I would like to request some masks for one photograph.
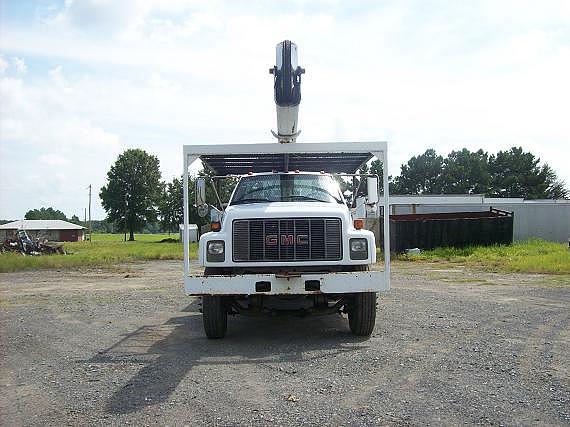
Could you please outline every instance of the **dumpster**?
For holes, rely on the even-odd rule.
[[[390,215],[390,244],[393,252],[403,252],[409,248],[432,249],[438,247],[461,247],[479,245],[511,244],[513,240],[513,213],[492,208],[488,211],[420,214]]]

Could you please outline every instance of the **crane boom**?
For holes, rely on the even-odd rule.
[[[273,135],[277,138],[280,143],[290,143],[295,141],[300,132],[298,128],[298,112],[301,99],[301,75],[305,73],[305,68],[298,66],[297,45],[288,40],[276,44],[276,65],[268,71],[274,76],[274,97],[276,105],[277,119],[277,133],[272,131]]]

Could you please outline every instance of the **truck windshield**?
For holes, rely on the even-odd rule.
[[[230,204],[232,205],[250,203],[281,202],[287,202],[308,201],[332,203],[343,203],[342,197],[338,185],[330,175],[288,174],[273,174],[271,175],[261,175],[244,177],[240,180]]]

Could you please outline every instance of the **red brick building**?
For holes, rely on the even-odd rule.
[[[10,222],[6,224],[0,225],[0,239],[3,240],[16,235],[17,230],[24,229],[30,238],[45,238],[51,241],[83,241],[85,227],[61,220],[22,220]]]

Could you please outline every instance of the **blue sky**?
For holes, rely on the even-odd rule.
[[[300,62],[306,69],[300,115],[301,142],[318,142],[366,139],[389,141],[391,174],[398,174],[400,165],[411,156],[434,147],[441,155],[464,147],[492,152],[518,145],[536,154],[570,184],[570,125],[568,106],[570,87],[570,1],[540,1],[517,0],[461,1],[242,1],[122,0],[0,1],[0,219],[20,219],[28,209],[48,206],[82,217],[87,203],[87,185],[92,184],[97,194],[115,157],[127,148],[139,147],[159,156],[164,180],[181,174],[182,144],[196,143],[270,142],[275,120],[271,78],[266,70],[274,63],[274,44],[288,37],[299,45]],[[104,218],[104,212],[95,196],[93,217]]]

